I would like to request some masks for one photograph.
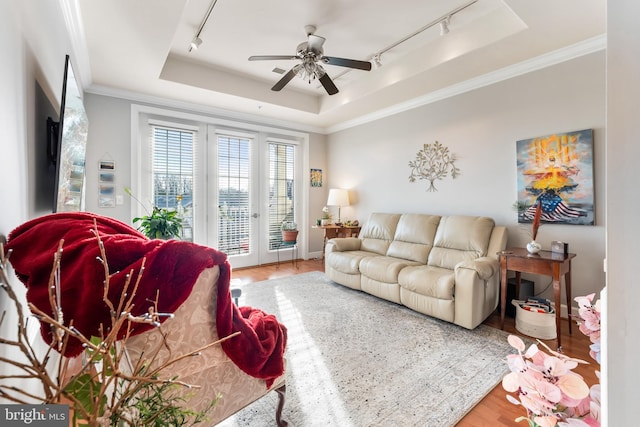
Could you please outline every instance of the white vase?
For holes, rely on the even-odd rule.
[[[526,247],[527,251],[531,254],[537,254],[542,248],[541,244],[534,240],[530,241],[532,242],[527,243]]]
[[[328,219],[322,219],[321,221],[321,225],[324,226],[328,225],[329,221]]]

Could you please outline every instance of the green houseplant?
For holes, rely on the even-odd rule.
[[[282,236],[282,241],[286,243],[292,243],[297,241],[298,230],[297,229],[297,224],[293,221],[283,221],[281,226]]]
[[[179,237],[183,227],[182,220],[177,211],[154,206],[150,214],[147,209],[148,215],[133,218],[132,222],[135,224],[141,222],[137,229],[151,239],[162,239],[167,240],[173,238]],[[130,197],[138,202],[144,209],[144,204],[134,196],[130,188],[125,187],[125,191]]]
[[[178,211],[173,211],[163,208],[154,207],[150,215],[133,218],[133,223],[141,222],[137,229],[139,230],[148,237],[154,239],[170,239],[179,236],[182,229],[182,220],[178,215]]]

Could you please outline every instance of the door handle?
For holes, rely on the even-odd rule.
[[[254,218],[258,218],[259,216],[259,214],[257,213],[253,213],[251,216]]]

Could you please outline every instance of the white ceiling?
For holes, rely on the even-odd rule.
[[[160,99],[193,105],[197,109],[222,109],[284,122],[292,122],[320,132],[335,130],[368,117],[444,93],[520,73],[545,61],[556,61],[603,48],[606,29],[606,0],[396,0],[301,0],[295,1],[217,0],[200,36],[203,42],[199,49],[188,52],[189,44],[201,25],[212,0],[65,0],[75,6],[70,25],[83,84],[88,92]],[[307,40],[304,28],[308,23],[317,26],[316,34],[325,37],[324,55],[364,60],[418,31],[415,36],[382,54],[382,67],[369,72],[328,65],[324,66],[341,92],[330,97],[319,84],[295,78],[280,93],[269,90],[282,76],[271,71],[276,67],[288,71],[297,61],[247,61],[250,55],[294,55],[297,44]],[[451,17],[449,33],[441,37],[438,20],[465,4],[463,10]]]

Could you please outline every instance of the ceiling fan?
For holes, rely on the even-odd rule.
[[[338,89],[322,65],[321,63],[368,71],[371,71],[371,62],[365,61],[334,57],[324,55],[323,46],[326,39],[323,37],[315,35],[316,26],[308,25],[305,28],[308,40],[299,44],[295,55],[270,55],[250,56],[248,61],[265,60],[290,60],[298,59],[302,62],[297,64],[282,77],[271,89],[278,92],[297,75],[299,75],[310,83],[317,78],[330,96],[338,93]]]

